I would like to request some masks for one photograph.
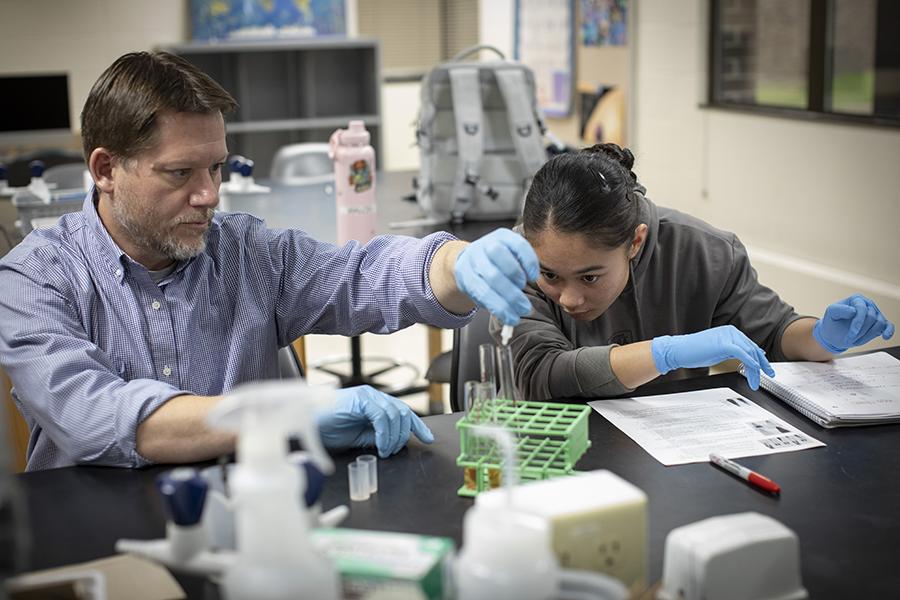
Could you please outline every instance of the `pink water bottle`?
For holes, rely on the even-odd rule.
[[[375,236],[376,226],[375,181],[375,152],[370,143],[370,136],[362,120],[350,121],[347,129],[338,129],[331,135],[329,155],[334,162],[337,215],[337,242],[342,245],[351,240],[365,243]]]

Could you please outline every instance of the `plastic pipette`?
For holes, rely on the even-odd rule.
[[[503,346],[507,346],[513,334],[514,326],[510,325],[503,325],[501,331],[501,343]]]

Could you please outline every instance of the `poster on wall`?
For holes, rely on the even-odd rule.
[[[547,117],[567,117],[572,110],[574,61],[575,56],[574,35],[575,0],[517,0],[515,6],[515,58],[530,67],[535,74],[538,104]]]
[[[190,7],[192,38],[196,41],[250,40],[257,39],[306,37],[322,35],[345,34],[345,0],[191,0]]]
[[[582,44],[586,46],[625,46],[627,42],[627,24],[628,0],[580,0],[580,29]]]

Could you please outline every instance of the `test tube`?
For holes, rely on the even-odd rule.
[[[497,397],[507,401],[514,407],[521,398],[515,385],[513,366],[512,353],[509,346],[500,346],[496,348],[497,356],[497,367],[500,385],[497,393]]]
[[[466,419],[471,424],[483,424],[492,423],[496,420],[493,408],[495,393],[494,382],[467,381],[464,385],[465,399],[467,412]],[[468,489],[477,490],[479,486],[479,479],[481,475],[481,465],[484,460],[490,460],[493,447],[491,440],[476,436],[468,436],[466,443],[466,452],[470,461],[478,463],[479,467],[466,467],[464,471],[464,484]],[[499,476],[499,470],[488,467],[488,477],[491,482],[495,479],[494,470]]]
[[[489,382],[496,385],[495,362],[495,356],[494,345],[491,343],[484,343],[479,346],[480,376],[480,380],[484,383]]]
[[[349,488],[350,498],[353,501],[363,501],[368,500],[370,496],[369,475],[369,468],[367,464],[360,462],[353,462],[348,465]]]
[[[361,455],[356,458],[356,463],[361,463],[366,465],[368,469],[368,480],[370,493],[375,494],[378,490],[377,458],[375,455],[369,454]]]

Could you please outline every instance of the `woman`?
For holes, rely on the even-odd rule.
[[[888,340],[895,329],[871,300],[857,294],[828,307],[822,319],[800,316],[773,291],[759,283],[743,246],[734,234],[717,229],[696,218],[651,203],[632,170],[634,158],[630,151],[613,144],[601,144],[579,152],[556,156],[538,171],[527,196],[520,228],[540,260],[540,277],[526,289],[534,309],[516,328],[511,342],[518,386],[526,399],[539,400],[568,397],[602,397],[623,394],[660,376],[678,378],[707,373],[707,367],[731,358],[742,361],[750,387],[757,390],[760,369],[773,376],[769,360],[827,360],[851,347],[863,344],[880,335]]]

